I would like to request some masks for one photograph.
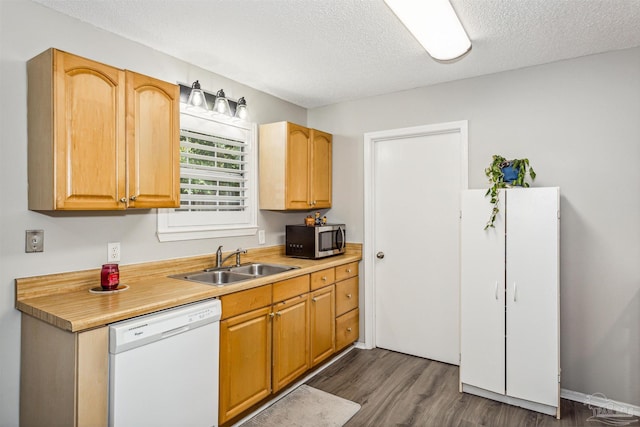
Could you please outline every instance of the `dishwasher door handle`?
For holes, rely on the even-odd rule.
[[[166,331],[161,334],[162,339],[163,338],[167,338],[187,331],[191,328],[187,325],[181,327]]]

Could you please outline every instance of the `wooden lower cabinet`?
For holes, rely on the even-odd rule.
[[[310,298],[310,341],[311,367],[316,365],[333,354],[335,349],[335,285],[331,285],[311,293]]]
[[[229,423],[273,393],[280,391],[312,368],[358,339],[359,332],[358,291],[357,263],[350,263],[339,272],[340,267],[331,268],[267,285],[222,296],[222,315],[220,335],[220,368],[219,425]],[[344,279],[334,284],[337,276]]]
[[[23,313],[21,329],[20,421],[21,426],[89,426],[93,427],[106,426],[108,419],[108,326],[77,333],[68,332]]]
[[[268,396],[271,392],[271,348],[272,338],[271,305],[220,321],[220,372],[219,421],[222,423],[232,418]]]
[[[337,318],[336,319],[336,351],[339,351],[357,340],[359,336],[359,311],[357,308]]]
[[[309,369],[309,294],[307,293],[273,305],[273,309],[275,314],[273,326],[273,392],[277,392]]]

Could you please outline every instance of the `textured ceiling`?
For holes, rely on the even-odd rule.
[[[376,95],[618,49],[640,46],[640,0],[450,0],[472,41],[472,52],[456,62],[446,64],[433,61],[381,0],[33,0],[38,3],[234,80],[304,107],[311,108]]]

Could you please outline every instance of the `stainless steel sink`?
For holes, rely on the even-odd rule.
[[[254,276],[226,271],[200,271],[198,272],[174,275],[169,277],[198,282],[213,285],[222,286],[246,280],[252,279]]]
[[[223,286],[259,277],[271,275],[298,268],[300,267],[271,264],[256,263],[246,264],[246,265],[218,268],[174,275],[168,277],[198,282],[211,285]]]
[[[253,263],[251,264],[243,265],[235,267],[230,267],[230,271],[237,273],[248,274],[254,276],[263,276],[275,274],[294,269],[299,267],[271,264]]]

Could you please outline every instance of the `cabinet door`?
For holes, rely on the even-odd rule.
[[[133,208],[160,208],[179,207],[179,86],[133,72],[126,71],[127,131],[128,205]]]
[[[119,200],[126,196],[125,143],[125,84],[124,71],[96,62],[59,51],[54,51],[54,68],[55,174],[55,209],[107,210],[125,209],[127,204]]]
[[[507,361],[506,365],[507,385],[507,395],[556,407],[558,402],[559,346],[559,237],[559,192],[557,188],[509,189],[506,196],[507,222],[506,265],[507,283]]]
[[[462,211],[461,226],[461,345],[460,382],[501,394],[505,392],[505,347],[504,276],[505,272],[504,253],[505,249],[504,226],[504,192],[501,193],[500,214],[496,217],[495,228],[484,229],[491,210],[491,206],[488,199],[484,197],[485,190],[462,191],[461,206]]]
[[[311,181],[310,200],[313,208],[330,208],[332,201],[332,135],[315,129],[311,131],[310,141],[311,145]]]
[[[286,209],[306,209],[310,208],[310,179],[309,175],[310,165],[310,159],[309,144],[310,130],[301,126],[290,123],[288,125],[288,135],[286,153],[286,181],[285,185],[286,199]]]
[[[275,314],[273,328],[273,391],[276,392],[291,382],[309,368],[309,293],[289,299],[273,306]]]
[[[310,312],[310,338],[311,366],[315,365],[333,354],[335,346],[335,285],[331,285],[311,293]]]
[[[265,307],[221,321],[220,326],[220,373],[219,420],[221,424],[232,418],[269,395],[271,391],[271,345],[272,335],[271,307]]]

